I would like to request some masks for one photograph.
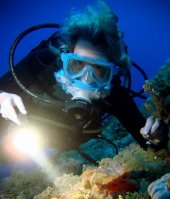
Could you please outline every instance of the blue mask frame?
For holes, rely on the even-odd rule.
[[[85,72],[89,71],[88,72],[91,76],[96,84],[90,86],[96,88],[96,87],[100,88],[102,87],[109,86],[111,82],[113,75],[117,74],[119,71],[120,70],[119,67],[114,65],[113,63],[101,60],[95,59],[93,58],[80,56],[76,54],[72,53],[62,53],[61,56],[61,58],[63,62],[63,68],[66,76],[75,82],[76,82],[80,85],[82,85],[82,81],[77,79],[81,77],[85,74]],[[80,61],[89,63],[89,65],[92,64],[98,65],[109,69],[109,74],[108,78],[104,80],[100,80],[94,76],[94,69],[88,65],[83,68],[82,70],[75,74],[70,74],[67,69],[68,68],[68,64],[70,59],[72,59]],[[88,85],[87,87],[89,87]]]

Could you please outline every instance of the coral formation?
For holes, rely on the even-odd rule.
[[[170,60],[168,60],[160,69],[157,75],[150,81],[147,80],[144,85],[144,91],[147,92],[152,95],[151,99],[146,102],[145,105],[146,109],[154,116],[161,119],[166,123],[170,123]]]
[[[81,178],[77,178],[77,184],[74,180],[71,187],[67,177],[65,176],[56,182],[54,186],[46,190],[39,195],[35,196],[34,199],[45,199],[49,198],[64,199],[102,199],[121,198],[120,197],[129,199],[132,198],[138,199],[139,198],[148,198],[147,193],[147,187],[149,183],[163,175],[166,171],[170,170],[170,160],[168,156],[165,151],[157,153],[151,150],[145,151],[136,144],[131,144],[130,146],[123,150],[119,152],[119,154],[113,158],[107,158],[100,161],[98,167],[90,167],[86,166],[84,171],[80,177]],[[67,185],[67,190],[64,192],[50,195],[50,193],[55,193],[57,189],[64,190],[62,187]],[[144,177],[147,181],[143,179]],[[47,198],[47,193],[49,194]]]
[[[118,155],[112,158],[106,158],[100,161],[98,166],[91,166],[87,165],[83,167],[83,172],[81,175],[67,174],[61,175],[56,177],[52,184],[48,182],[43,173],[38,173],[21,174],[15,173],[11,176],[8,179],[2,187],[1,185],[1,191],[3,189],[4,199],[12,198],[25,199],[29,198],[40,199],[102,199],[120,198],[127,199],[148,199],[147,189],[148,185],[153,181],[159,178],[166,173],[170,172],[170,159],[166,152],[166,151],[155,152],[150,149],[147,151],[143,150],[139,145],[133,143],[124,149],[121,150]]]
[[[161,66],[157,74],[157,76],[156,74],[152,80],[152,84],[153,84],[155,89],[160,93],[165,96],[165,95],[169,95],[170,87],[170,59],[162,66]]]
[[[10,177],[7,178],[2,181],[0,185],[0,198],[4,199],[8,199],[8,198],[12,199],[17,198],[19,199],[20,198],[24,199],[31,198],[38,193],[40,193],[48,186],[52,184],[51,182],[46,175],[42,171],[38,170],[34,170],[30,172],[26,172],[19,170],[21,171],[13,171]]]
[[[38,195],[34,196],[34,199],[49,199],[54,198],[52,199],[56,198],[56,199],[65,193],[69,192],[71,188],[72,187],[76,185],[76,184],[80,182],[80,176],[75,175],[71,174],[63,174],[65,175],[56,178],[54,182],[53,186],[48,186],[43,192]]]
[[[165,98],[157,91],[155,89],[150,81],[146,80],[144,85],[143,87],[145,92],[147,92],[151,94],[152,96],[153,97],[145,102],[147,103],[144,103],[144,107],[150,112],[150,114],[156,118],[158,118],[168,124],[170,121],[170,111],[167,110],[167,104],[169,107],[170,103],[170,95],[169,95]]]
[[[148,188],[148,192],[149,194],[152,198],[153,199],[169,199],[170,197],[170,189],[168,187],[168,183],[170,180],[170,173],[168,173],[166,174],[159,179],[151,183]]]

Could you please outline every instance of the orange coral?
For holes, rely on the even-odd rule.
[[[124,174],[118,177],[107,184],[102,185],[101,187],[102,189],[106,189],[109,194],[116,193],[125,192],[138,191],[139,189],[139,185],[137,181],[136,179],[135,181],[135,179],[131,177],[130,173],[124,173]]]

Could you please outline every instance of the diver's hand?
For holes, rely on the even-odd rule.
[[[140,132],[143,137],[152,143],[156,145],[160,143],[162,141],[163,137],[163,132],[164,126],[165,124],[159,119],[155,118],[152,116],[151,116],[147,118],[145,125],[143,128],[141,128]]]
[[[7,92],[3,92],[1,93],[0,94],[0,113],[1,113],[3,118],[8,119],[18,124],[19,126],[20,122],[17,116],[17,114],[15,108],[16,106],[17,108],[22,114],[26,114],[27,112],[23,103],[22,98],[15,94],[5,93]]]

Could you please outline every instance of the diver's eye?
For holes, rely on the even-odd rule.
[[[85,65],[84,62],[80,61],[75,61],[74,64],[73,68],[73,72],[76,73],[80,71],[84,68]]]
[[[95,64],[94,66],[93,64],[93,68],[96,70],[101,70],[101,67],[100,66]]]
[[[79,72],[80,71],[84,68],[84,63],[83,62],[78,60],[70,59],[67,66],[67,69],[70,74],[74,74]]]
[[[93,65],[94,70],[94,74],[97,78],[101,78],[102,74],[101,73],[101,67],[97,65]]]

